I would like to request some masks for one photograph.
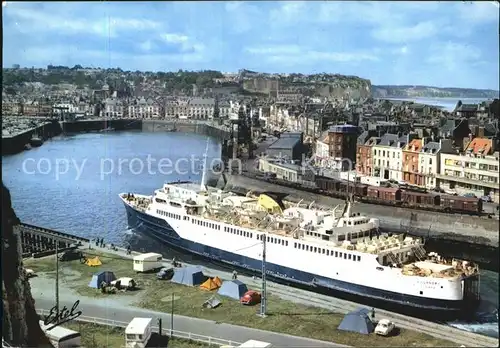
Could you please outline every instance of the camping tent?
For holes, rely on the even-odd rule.
[[[372,322],[369,317],[369,310],[366,308],[360,308],[345,315],[345,316],[340,324],[338,328],[339,330],[355,332],[363,334],[371,334],[374,330],[374,326]]]
[[[91,259],[87,259],[85,262],[85,264],[89,266],[94,267],[102,265],[102,263],[97,255],[96,257],[95,257]]]
[[[220,299],[218,298],[216,294],[214,294],[211,298],[204,302],[203,306],[201,307],[213,309],[219,306],[221,303]]]
[[[216,277],[214,278],[208,278],[204,283],[200,285],[200,288],[206,290],[210,291],[218,289],[221,285],[222,282],[221,282],[220,278]]]
[[[218,292],[218,294],[225,296],[230,297],[234,299],[240,300],[243,295],[248,291],[247,287],[245,284],[238,280],[233,280],[229,281],[225,281],[222,285]]]
[[[205,281],[205,277],[200,269],[193,267],[184,267],[175,269],[175,271],[171,281],[175,283],[193,286],[201,284]]]
[[[112,281],[116,280],[116,278],[113,272],[109,271],[100,271],[102,272],[95,273],[92,277],[91,281],[89,282],[88,286],[94,288],[99,288],[102,282],[110,283]]]

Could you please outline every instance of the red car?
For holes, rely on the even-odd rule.
[[[240,300],[240,303],[244,305],[254,305],[260,303],[261,299],[261,297],[260,293],[256,291],[250,290],[251,291],[247,291]]]

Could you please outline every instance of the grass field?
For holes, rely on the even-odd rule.
[[[366,335],[336,330],[344,315],[319,308],[311,307],[283,300],[274,296],[268,296],[268,317],[263,319],[256,315],[260,306],[241,306],[238,301],[227,298],[221,296],[222,305],[215,309],[206,309],[201,306],[214,293],[202,290],[197,287],[190,287],[172,283],[168,281],[157,280],[154,274],[136,274],[132,269],[132,260],[113,255],[109,256],[92,250],[92,254],[99,254],[103,264],[99,267],[89,267],[77,261],[65,262],[60,262],[60,280],[64,281],[82,295],[94,297],[138,295],[138,306],[158,311],[170,312],[172,294],[174,294],[174,313],[182,315],[206,319],[299,336],[307,337],[354,346],[396,346],[400,347],[417,346],[429,347],[456,346],[456,344],[414,331],[401,329],[398,335],[391,337],[381,337],[374,334]],[[92,275],[100,270],[112,270],[117,277],[133,277],[138,283],[141,290],[111,295],[103,294],[98,290],[87,287]],[[38,272],[50,272],[49,275],[54,276],[54,257],[35,260],[27,260],[25,264],[27,268],[31,268]]]
[[[62,325],[66,328],[80,332],[81,335],[82,345],[87,348],[121,348],[125,345],[124,334],[125,330],[122,328],[117,327],[117,328],[101,325],[73,321]],[[177,339],[175,338],[168,343],[168,348],[194,348],[209,347],[209,345],[182,339]]]

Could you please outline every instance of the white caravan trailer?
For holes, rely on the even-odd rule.
[[[144,348],[148,343],[151,337],[152,333],[152,318],[141,318],[137,317],[133,318],[126,328],[125,333],[125,348]]]
[[[54,327],[49,330],[46,330],[54,325],[52,324],[44,325],[44,321],[39,321],[41,329],[47,337],[55,348],[72,348],[81,347],[81,337],[80,333],[63,327],[59,326]]]
[[[155,253],[147,253],[136,256],[134,256],[133,261],[133,267],[134,271],[139,272],[145,272],[162,268],[162,260],[163,258],[161,254]]]

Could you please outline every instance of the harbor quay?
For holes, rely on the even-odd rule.
[[[171,132],[192,133],[212,137],[221,141],[224,153],[233,134],[231,128],[212,121],[170,120],[142,119],[123,119],[93,118],[74,121],[61,121],[54,119],[4,117],[4,121],[2,139],[2,155],[19,153],[24,150],[33,135],[37,134],[45,140],[64,133],[80,133],[91,132],[139,130],[146,132]]]
[[[59,124],[55,121],[36,118],[14,118],[4,117],[2,127],[2,155],[6,155],[18,153],[24,150],[27,144],[29,144],[32,137],[36,135],[42,139],[47,139],[59,135],[61,131]]]
[[[154,274],[135,274],[132,259],[144,253],[133,251],[129,253],[126,249],[98,244],[93,240],[81,244],[78,249],[88,258],[98,258],[102,264],[91,268],[79,260],[59,262],[59,269],[55,269],[54,256],[46,256],[38,259],[24,258],[25,267],[35,270],[38,276],[30,280],[33,296],[38,304],[51,303],[51,290],[54,286],[54,271],[59,272],[60,299],[61,303],[80,300],[82,311],[92,311],[91,304],[105,306],[110,319],[119,320],[119,308],[126,308],[149,315],[153,309],[155,316],[165,313],[164,325],[179,330],[183,318],[199,321],[201,325],[189,328],[192,333],[236,341],[247,339],[255,338],[270,342],[279,347],[285,342],[290,346],[318,347],[331,345],[356,346],[369,344],[391,346],[400,346],[406,344],[420,346],[446,346],[459,345],[488,347],[495,346],[496,339],[374,307],[372,320],[388,319],[395,323],[400,334],[390,337],[346,333],[336,329],[344,314],[359,308],[360,304],[267,280],[268,317],[256,319],[255,308],[241,305],[236,301],[221,296],[222,305],[214,309],[202,309],[202,302],[214,295],[195,286],[178,285],[166,280],[157,280]],[[104,294],[99,290],[90,288],[87,284],[92,274],[96,274],[101,270],[112,272],[118,277],[132,277],[138,282],[139,290],[125,293]],[[194,259],[188,261],[178,258],[176,267],[198,268],[207,276],[228,280],[234,277],[232,270],[202,263]],[[260,278],[243,273],[237,275],[237,279],[245,284],[250,289],[260,290],[262,282]],[[174,260],[162,258],[163,267],[175,266]],[[222,331],[213,329],[214,324],[223,325],[227,328]],[[170,313],[172,300],[174,305],[174,312]],[[297,325],[289,325],[290,321],[297,321]],[[315,325],[316,330],[310,330],[311,325]],[[234,337],[238,329],[240,337]],[[91,312],[82,314],[91,317]],[[304,315],[290,314],[293,311]],[[199,302],[199,307],[192,304]],[[175,322],[168,322],[173,317]]]

